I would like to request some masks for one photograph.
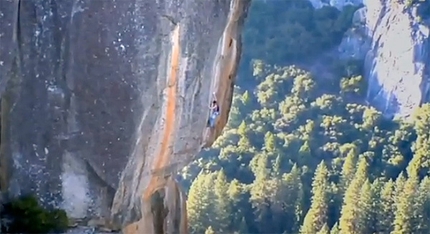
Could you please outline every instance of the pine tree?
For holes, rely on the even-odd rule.
[[[276,142],[274,134],[270,132],[267,132],[264,137],[264,149],[269,153],[275,153],[276,151]]]
[[[339,222],[339,228],[341,233],[358,234],[360,230],[359,227],[359,217],[360,213],[358,201],[360,200],[361,187],[367,178],[367,164],[366,160],[363,156],[359,163],[357,171],[354,177],[345,193],[345,196],[341,212],[341,216]]]
[[[230,214],[232,214],[228,191],[229,187],[226,176],[223,170],[218,171],[216,180],[214,186],[214,190],[216,198],[215,203],[214,209],[214,214],[216,218],[216,223],[214,229],[219,233],[223,233],[228,232],[228,228],[232,225],[230,224],[231,219]]]
[[[359,207],[358,214],[359,219],[357,227],[358,231],[358,233],[372,233],[374,232],[373,221],[373,213],[372,215],[373,209],[373,192],[369,180],[366,180],[366,181],[362,187],[360,193],[360,198],[358,202]]]
[[[427,175],[421,182],[420,185],[416,199],[414,209],[414,218],[415,222],[414,222],[413,226],[416,227],[416,233],[430,233],[430,179]]]
[[[282,170],[283,172],[282,167],[282,159],[280,155],[278,155],[275,160],[274,164],[273,165],[273,176],[276,177],[280,177]]]
[[[251,196],[250,199],[252,207],[254,210],[255,217],[255,221],[260,229],[260,232],[272,232],[272,226],[268,225],[263,225],[272,222],[272,214],[270,208],[270,199],[276,196],[277,190],[276,185],[277,187],[276,181],[270,178],[269,168],[267,168],[268,162],[268,156],[265,154],[256,155],[257,159],[256,168],[253,168],[256,177],[251,188],[250,193]]]
[[[327,224],[328,216],[327,218],[328,206],[328,201],[329,191],[330,185],[328,179],[328,170],[324,163],[325,162],[321,162],[316,169],[314,179],[312,185],[312,199],[311,206],[304,219],[300,232],[304,234],[314,234],[321,230],[323,226]]]
[[[248,133],[247,127],[245,121],[242,121],[238,128],[237,127],[237,132],[240,136],[245,137],[247,137],[247,131]]]
[[[328,219],[327,223],[329,227],[338,221],[340,217],[341,205],[343,201],[343,193],[341,188],[339,188],[340,184],[341,183],[337,183],[331,182],[330,187],[328,206]]]
[[[430,106],[427,102],[414,113],[414,128],[417,134],[417,138],[415,141],[415,146],[414,155],[412,159],[409,163],[407,169],[409,175],[415,175],[419,177],[428,172],[428,168],[430,165],[430,138],[429,134],[430,130]]]
[[[331,228],[330,233],[331,234],[340,234],[340,232],[339,228],[338,223],[334,223],[336,224]]]
[[[290,172],[283,175],[282,180],[282,197],[283,201],[281,205],[285,214],[285,220],[291,220],[288,222],[283,222],[287,233],[299,233],[300,223],[302,219],[304,214],[303,213],[303,186],[301,180],[301,172],[297,165],[293,165],[293,167]]]
[[[243,218],[245,214],[246,210],[241,207],[243,207],[248,204],[247,198],[246,193],[247,195],[247,192],[243,184],[242,184],[237,180],[235,179],[231,181],[228,192],[230,201],[231,203],[231,211],[233,211],[231,214],[232,223],[236,226],[238,226],[236,224],[240,223]]]
[[[347,155],[343,164],[341,174],[341,184],[342,184],[341,188],[342,193],[344,193],[348,187],[349,183],[351,182],[353,178],[355,173],[356,163],[356,157],[355,152],[354,150],[350,150]]]
[[[248,91],[246,91],[242,94],[241,99],[241,100],[244,106],[248,105],[250,101],[250,95]]]
[[[400,173],[395,182],[395,192],[396,196],[394,198],[394,202],[396,205],[399,201],[397,200],[401,197],[399,196],[398,195],[402,193],[406,182],[406,179],[404,173]]]
[[[237,153],[243,154],[246,153],[252,152],[253,149],[249,140],[246,136],[240,136],[237,146]]]
[[[413,157],[409,163],[407,169],[408,175],[414,175],[419,176],[425,174],[428,170],[429,165],[430,167],[430,145],[428,133],[423,134],[425,135],[418,135],[418,136],[415,142],[415,150]]]
[[[307,162],[310,160],[311,152],[311,148],[308,140],[307,140],[305,141],[304,141],[299,150],[299,153],[300,157],[304,159],[304,162],[309,163],[311,162]]]
[[[394,221],[394,229],[392,233],[393,234],[415,233],[413,225],[414,199],[418,185],[418,179],[414,176],[407,179],[403,187],[403,191],[396,196],[398,196],[396,206],[395,216]]]
[[[341,206],[338,204],[342,204],[344,199],[344,194],[350,183],[354,177],[356,170],[356,157],[357,159],[356,152],[356,146],[353,147],[348,145],[346,146],[342,146],[340,149],[343,155],[346,155],[342,168],[339,183],[332,186],[332,194],[331,203],[329,207],[330,212],[329,219],[329,223],[333,223],[340,219]]]
[[[322,227],[316,234],[330,234],[330,230],[327,224],[324,224]]]
[[[395,186],[394,181],[390,180],[386,182],[380,192],[379,197],[375,211],[376,211],[375,233],[381,233],[379,234],[390,233],[392,230],[392,224],[394,220],[394,195],[395,197],[394,190]]]
[[[208,185],[207,181],[210,180],[211,175],[203,173],[200,173],[193,182],[190,189],[187,201],[187,206],[188,220],[191,229],[193,233],[201,233],[205,232],[206,227],[212,222],[212,216],[211,216],[213,200],[210,195],[213,190]]]
[[[206,229],[205,234],[215,234],[215,232],[212,227],[213,226],[210,226]]]

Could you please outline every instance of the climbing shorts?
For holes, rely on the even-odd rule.
[[[216,112],[216,111],[212,113],[212,117],[215,119],[219,114],[219,112]]]
[[[215,121],[217,117],[219,114],[219,112],[213,112],[210,117],[209,120],[209,125],[210,127],[214,127],[215,123]]]

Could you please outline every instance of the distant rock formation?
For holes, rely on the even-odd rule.
[[[348,4],[357,5],[363,4],[364,8],[358,9],[354,17],[353,28],[347,32],[343,41],[339,47],[341,58],[365,59],[365,75],[368,80],[368,87],[367,102],[381,111],[389,118],[397,116],[407,118],[423,103],[429,101],[430,79],[429,65],[430,61],[429,50],[429,38],[430,34],[429,19],[422,16],[422,12],[429,8],[429,2],[420,2],[412,4],[412,1],[394,0],[383,0],[379,1],[367,0],[310,0],[314,7],[319,8],[328,5],[341,9]]]

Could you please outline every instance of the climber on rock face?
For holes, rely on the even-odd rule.
[[[220,109],[216,99],[215,91],[213,94],[213,100],[210,106],[209,107],[211,112],[209,118],[208,123],[209,127],[213,128],[215,125],[215,121],[217,117],[220,113]]]

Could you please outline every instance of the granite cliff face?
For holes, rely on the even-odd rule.
[[[424,22],[420,22],[420,17],[416,14],[420,4],[407,5],[406,1],[366,1],[366,22],[368,34],[372,41],[371,48],[366,58],[366,74],[369,80],[368,102],[380,109],[386,116],[395,116],[406,117],[410,116],[421,103],[429,101],[428,97],[429,87],[429,76],[428,65],[430,61],[429,53],[429,28]]]
[[[170,175],[191,161],[201,148],[210,146],[221,132],[228,118],[237,66],[241,52],[240,32],[250,0],[223,0],[205,1],[183,0],[123,0],[119,1],[71,0],[40,1],[36,0],[3,0],[0,6],[0,89],[2,95],[1,110],[1,189],[13,195],[36,193],[45,206],[62,207],[72,218],[101,217],[113,220],[122,227],[125,233],[186,233],[185,197]],[[214,91],[222,111],[214,130],[207,129],[208,106]]]
[[[369,0],[334,0],[330,1],[318,0],[312,0],[314,7],[321,7],[328,4],[340,9],[347,4],[364,5],[354,16],[353,28],[347,32],[344,39],[339,48],[340,56],[347,58],[361,59],[365,60],[365,75],[369,83],[367,102],[381,111],[388,117],[409,117],[419,105],[429,101],[429,70],[428,65],[430,61],[429,52],[429,21],[422,14],[428,6],[427,2],[411,4],[412,1],[396,0],[383,0],[379,1]]]

